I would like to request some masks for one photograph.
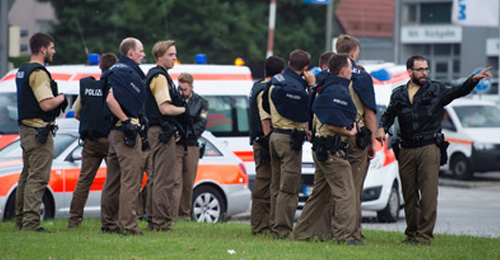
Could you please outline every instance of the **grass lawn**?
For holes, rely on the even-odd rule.
[[[175,232],[168,233],[147,231],[145,221],[140,222],[140,228],[145,232],[144,236],[122,236],[115,234],[103,234],[100,230],[100,219],[86,219],[81,227],[67,230],[67,219],[51,221],[45,221],[41,224],[52,233],[41,233],[15,230],[13,221],[0,222],[0,259],[177,259],[320,259],[493,259],[500,260],[500,239],[465,236],[437,235],[431,246],[415,246],[400,244],[404,237],[403,233],[364,230],[366,247],[335,245],[331,242],[303,242],[283,240],[274,240],[269,236],[252,236],[249,224],[227,223],[212,224],[189,222],[174,222]]]

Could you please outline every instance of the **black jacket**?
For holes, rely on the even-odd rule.
[[[186,137],[186,145],[190,146],[197,145],[197,140],[202,134],[205,130],[208,118],[208,111],[209,105],[207,101],[203,98],[197,94],[193,92],[191,98],[186,101],[189,112],[189,117],[184,117],[181,123],[184,129],[187,130]],[[180,143],[184,143],[183,137],[181,137]],[[205,111],[205,116],[200,115]]]
[[[397,87],[392,93],[389,106],[381,117],[380,122],[380,126],[387,132],[389,127],[393,124],[395,117],[398,117],[398,121],[400,126],[400,134],[403,141],[408,140],[428,137],[441,132],[441,124],[443,113],[443,107],[455,99],[469,94],[474,88],[477,83],[474,83],[471,76],[459,87],[451,87],[439,82],[429,81],[426,84],[422,85],[413,98],[413,104],[409,102],[408,89],[409,83]]]

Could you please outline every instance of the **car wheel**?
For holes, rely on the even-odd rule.
[[[40,207],[40,211],[42,219],[46,220],[49,219],[53,219],[55,214],[54,208],[54,204],[51,196],[49,192],[45,190],[45,192],[42,199],[42,203]],[[8,200],[6,206],[4,216],[4,220],[9,220],[14,219],[15,215],[15,206],[16,194],[16,190],[14,190]]]
[[[377,217],[379,222],[385,222],[392,223],[397,221],[399,217],[400,207],[400,201],[398,188],[396,184],[394,184],[389,195],[389,198],[386,207],[382,210],[377,212]]]
[[[207,222],[211,223],[223,221],[225,220],[226,211],[226,207],[225,202],[220,192],[216,188],[209,186],[200,186],[195,189],[193,193],[192,215],[193,219],[199,222]]]
[[[453,173],[453,177],[456,179],[465,180],[471,179],[473,176],[472,167],[470,161],[463,155],[459,154],[459,155],[454,156],[452,161],[451,162],[451,168]]]

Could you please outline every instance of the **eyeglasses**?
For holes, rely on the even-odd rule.
[[[411,69],[420,73],[424,72],[428,72],[426,73],[430,72],[430,68],[419,68],[415,69],[413,68]]]

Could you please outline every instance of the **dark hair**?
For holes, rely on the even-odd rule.
[[[127,54],[130,49],[134,49],[137,47],[137,43],[138,39],[132,37],[128,37],[124,39],[123,39],[119,47],[120,53],[125,56],[127,55]]]
[[[409,58],[408,59],[406,63],[406,68],[409,69],[413,69],[414,61],[417,60],[428,61],[421,55],[414,55]]]
[[[338,75],[343,67],[348,67],[349,62],[348,60],[349,56],[347,54],[341,53],[343,54],[334,54],[330,59],[328,64],[329,66],[330,74],[333,75]]]
[[[300,49],[296,49],[290,53],[289,66],[292,70],[299,71],[310,64],[310,59],[311,57],[309,53]]]
[[[335,53],[331,51],[327,51],[323,53],[322,53],[319,59],[319,66],[322,67],[324,65],[328,65],[328,62],[329,60]]]
[[[284,69],[285,63],[284,59],[278,56],[274,55],[269,57],[268,57],[265,62],[265,77],[272,77],[277,74],[281,73]]]
[[[351,51],[355,50],[360,47],[360,43],[358,39],[353,36],[345,34],[339,36],[337,40],[335,46],[337,54],[338,53],[344,53],[349,54]]]
[[[102,72],[104,72],[107,70],[116,63],[118,59],[117,56],[113,53],[110,52],[102,54],[99,61]]]
[[[38,54],[40,51],[42,47],[48,48],[50,44],[50,43],[54,43],[54,38],[51,36],[45,33],[38,32],[31,36],[30,40],[29,41],[31,52],[33,54]]]

